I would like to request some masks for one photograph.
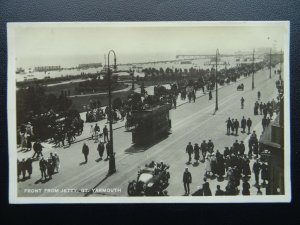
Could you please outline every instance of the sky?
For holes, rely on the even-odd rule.
[[[229,54],[238,51],[252,51],[253,48],[268,48],[276,46],[277,51],[287,46],[288,28],[287,23],[190,23],[183,23],[18,23],[8,27],[9,39],[9,52],[12,47],[16,61],[16,66],[25,68],[37,66],[60,65],[64,67],[76,66],[81,63],[91,63],[100,62],[104,64],[104,55],[111,49],[115,50],[117,57],[117,64],[139,62],[174,59],[177,54],[215,54],[218,47],[220,54]]]

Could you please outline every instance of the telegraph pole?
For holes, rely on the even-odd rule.
[[[135,71],[134,70],[130,70],[130,74],[132,79],[132,90],[134,90],[134,73]]]
[[[269,59],[270,57],[269,62],[270,72],[269,77],[271,80],[271,55],[272,49],[271,47],[270,52]]]
[[[111,95],[111,75],[112,75],[109,63],[110,63],[110,53],[113,53],[114,55],[114,69],[116,69],[116,55],[113,49],[108,52],[108,60],[107,64],[108,64],[107,68],[108,80],[108,88],[109,106],[109,119],[110,137],[110,141],[109,139],[111,151],[109,162],[109,174],[111,174],[115,172],[116,170],[115,160],[114,156],[113,143],[113,130],[112,126],[113,120],[112,110]]]
[[[280,74],[279,78],[281,82],[282,80],[282,76],[283,68],[282,70],[283,60],[283,52],[281,48],[280,59]]]
[[[254,65],[255,59],[254,55],[255,53],[255,49],[253,49],[253,53],[252,64],[252,89],[253,91],[255,87],[254,84]]]
[[[215,64],[216,66],[215,75],[216,91],[216,98],[215,111],[219,110],[218,109],[218,78],[217,80],[218,76],[217,74],[218,72],[217,68],[218,64],[218,57],[219,51],[217,48],[216,53],[216,64]]]

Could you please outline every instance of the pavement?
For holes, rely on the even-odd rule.
[[[188,156],[185,152],[186,145],[190,142],[199,144],[204,140],[212,139],[215,145],[215,150],[219,149],[222,154],[225,147],[232,145],[235,140],[244,141],[248,153],[248,135],[239,132],[238,136],[226,136],[226,122],[227,117],[240,119],[250,117],[253,123],[253,127],[259,136],[261,132],[261,122],[262,116],[253,116],[253,107],[256,100],[258,91],[262,92],[261,101],[266,102],[276,97],[277,91],[275,87],[275,75],[270,80],[268,69],[255,73],[255,89],[251,90],[251,76],[219,89],[219,109],[215,114],[215,91],[210,102],[207,95],[198,90],[196,102],[189,103],[185,101],[177,103],[179,107],[170,111],[170,115],[172,122],[172,134],[158,143],[144,148],[133,146],[131,140],[131,133],[125,131],[124,125],[125,121],[114,124],[114,150],[116,154],[116,162],[117,172],[107,177],[108,167],[108,161],[99,161],[96,143],[92,140],[88,140],[90,123],[85,123],[83,134],[77,138],[77,142],[66,148],[55,148],[50,144],[44,143],[44,154],[47,158],[51,152],[57,152],[60,157],[61,165],[61,171],[54,175],[53,179],[44,183],[40,181],[40,174],[38,161],[33,163],[33,173],[31,178],[18,183],[18,196],[68,197],[79,196],[91,196],[95,197],[108,196],[127,196],[127,187],[129,181],[136,179],[138,168],[152,161],[163,161],[170,165],[170,184],[167,189],[169,196],[182,196],[184,192],[182,181],[182,174],[187,165],[194,179],[191,185],[191,194],[204,182],[205,164],[201,163],[196,166],[187,164]],[[83,141],[90,147],[89,162],[83,165],[84,158],[81,152]],[[213,195],[218,183],[224,191],[227,181],[219,182],[215,179],[208,179]],[[32,156],[33,152],[18,152],[18,158],[24,158]],[[256,195],[257,190],[254,186],[253,175],[250,180],[251,188],[251,195]],[[242,81],[245,87],[244,91],[237,91],[236,86]],[[245,100],[244,110],[240,108],[240,100],[243,96]],[[91,188],[99,189],[101,192],[87,193]],[[97,122],[102,130],[106,121]],[[43,191],[31,193],[30,189],[40,189]]]

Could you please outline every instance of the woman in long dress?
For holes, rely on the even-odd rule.
[[[198,163],[200,158],[200,148],[198,144],[196,143],[194,147],[194,155],[195,163]]]
[[[25,132],[23,133],[24,132],[20,132],[21,144],[21,146],[22,150],[27,147],[26,144]]]
[[[261,179],[263,180],[263,184],[266,184],[266,182],[264,181],[268,180],[268,166],[264,163],[262,163],[261,168]]]
[[[204,181],[202,189],[203,191],[203,196],[212,196],[212,193],[206,178],[204,178]]]
[[[32,140],[31,142],[32,139],[30,134],[26,134],[26,145],[27,151],[31,151],[32,147]]]
[[[60,159],[57,153],[55,152],[54,156],[55,158],[56,163],[55,164],[55,168],[58,173],[60,170]]]
[[[244,157],[243,168],[243,173],[245,177],[251,176],[250,161],[248,157],[246,156]]]
[[[217,175],[218,173],[219,178],[223,178],[223,177],[225,174],[225,162],[224,158],[222,154],[217,154]]]
[[[212,153],[211,158],[211,171],[213,175],[214,177],[216,173],[217,175],[217,159],[214,153]]]
[[[90,127],[90,134],[92,141],[94,138],[94,128],[92,124]]]
[[[205,176],[210,176],[211,172],[211,154],[208,153],[206,156],[206,164],[205,169],[206,171]]]

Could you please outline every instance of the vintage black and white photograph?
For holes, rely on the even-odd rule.
[[[8,62],[8,104],[7,108],[9,144],[9,203],[135,203],[240,202],[287,202],[291,201],[290,166],[289,70],[289,22],[131,22],[11,23],[7,24]]]

